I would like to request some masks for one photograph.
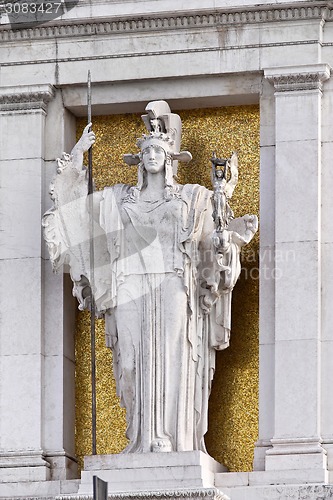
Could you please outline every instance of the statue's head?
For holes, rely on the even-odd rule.
[[[164,101],[154,101],[149,103],[146,107],[147,114],[142,116],[142,118],[148,130],[148,134],[143,134],[143,136],[137,140],[137,145],[140,149],[140,154],[134,154],[124,155],[124,161],[130,165],[138,165],[138,183],[137,187],[141,190],[144,185],[146,172],[150,170],[154,171],[153,164],[158,162],[160,169],[164,168],[165,172],[165,183],[171,190],[175,184],[175,178],[177,174],[178,161],[187,162],[192,159],[192,155],[186,151],[180,152],[181,132],[181,120],[179,115],[171,113],[169,105]],[[154,156],[154,158],[149,160],[149,156]]]
[[[168,134],[161,132],[157,132],[153,131],[148,134],[143,136],[137,140],[137,145],[140,149],[139,157],[140,161],[147,162],[147,152],[155,152],[155,154],[158,154],[159,158],[164,158],[164,162],[168,159],[173,160],[172,156],[174,143],[173,139]]]
[[[164,148],[159,145],[155,144],[149,144],[146,148],[142,150],[142,160],[143,166],[146,172],[154,174],[162,172],[165,169],[167,157],[167,153]]]

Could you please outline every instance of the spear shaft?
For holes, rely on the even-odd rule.
[[[90,313],[91,358],[91,381],[92,403],[92,454],[96,455],[96,364],[95,341],[95,311],[94,288],[94,230],[93,207],[93,196],[94,188],[93,183],[92,160],[92,145],[88,151],[88,187],[89,209],[90,235],[90,286],[91,290]],[[91,98],[92,94],[91,87],[91,75],[89,69],[88,74],[87,108],[88,114],[88,123],[91,123],[92,118],[91,103]]]

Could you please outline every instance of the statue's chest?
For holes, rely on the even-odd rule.
[[[124,247],[121,252],[127,255],[136,256],[131,258],[131,262],[138,259],[139,253],[141,261],[143,259],[145,263],[144,270],[140,271],[137,262],[131,268],[131,272],[139,273],[148,272],[174,272],[174,270],[182,266],[182,255],[178,245],[179,239],[181,220],[181,203],[177,200],[172,200],[168,202],[164,201],[150,202],[124,203],[120,211],[124,229]]]
[[[132,226],[149,228],[157,235],[164,240],[173,239],[181,222],[181,201],[177,199],[172,201],[159,200],[155,202],[146,202],[140,201],[134,204],[125,203],[122,207],[121,215],[125,230],[130,228]]]

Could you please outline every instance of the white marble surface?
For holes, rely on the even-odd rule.
[[[264,486],[273,485],[280,485],[280,492],[281,490],[281,486],[285,484],[290,485],[297,485],[293,486],[298,494],[302,491],[302,485],[314,483],[327,484],[328,480],[328,473],[325,469],[313,468],[309,469],[297,470],[285,470],[263,471],[254,471],[249,474],[249,486],[256,486],[260,485]],[[309,496],[308,498],[312,500],[316,500],[317,496]],[[247,493],[251,494],[251,487]]]
[[[274,365],[275,353],[274,349],[275,337],[275,281],[276,277],[275,260],[275,143],[275,99],[273,87],[267,80],[263,80],[260,98],[260,226],[261,230],[259,256],[260,275],[259,288],[259,302],[260,306],[259,323],[259,432],[258,439],[255,444],[253,466],[253,470],[265,470],[265,453],[271,447],[270,440],[274,434],[274,388],[275,380]]]
[[[17,160],[34,158],[39,159],[43,157],[44,150],[43,145],[44,123],[44,117],[43,112],[38,111],[30,113],[28,112],[23,112],[18,115],[12,114],[1,114],[0,129],[0,138],[1,160],[9,160],[13,159]],[[18,89],[13,89],[14,92]]]
[[[282,142],[276,144],[276,216],[277,220],[276,231],[276,242],[316,241],[319,237],[319,210],[320,206],[319,189],[319,171],[320,145],[318,139],[314,140]],[[283,191],[283,197],[279,196]]]
[[[179,79],[175,78],[162,80],[154,79],[140,81],[112,82],[112,94],[107,83],[94,87],[92,98],[93,109],[96,114],[110,114],[142,111],[142,104],[153,98],[158,99],[162,94],[169,103],[173,110],[182,109],[194,109],[200,107],[209,107],[248,104],[257,104],[261,83],[261,76],[257,74],[245,74],[241,76],[236,74],[228,75],[208,75],[183,78]],[[85,116],[86,92],[84,87],[74,86],[63,87],[62,93],[65,106],[78,116]]]
[[[322,117],[323,121],[322,136],[322,147],[321,151],[323,167],[322,172],[322,244],[321,248],[322,260],[322,315],[321,319],[322,323],[322,354],[321,371],[322,377],[326,382],[322,388],[322,430],[323,446],[327,452],[328,469],[333,471],[333,423],[332,414],[333,410],[331,389],[333,378],[333,365],[332,361],[333,349],[333,333],[332,326],[333,316],[331,307],[333,296],[333,244],[333,231],[329,216],[332,212],[332,200],[333,178],[332,171],[330,167],[333,151],[332,116],[330,112],[333,101],[333,90],[331,79],[326,85],[322,100]]]
[[[57,90],[53,99],[49,102],[47,110],[47,116],[45,122],[45,138],[44,157],[47,162],[53,162],[54,169],[52,175],[55,175],[55,165],[54,161],[60,156],[62,152],[71,150],[75,143],[76,135],[76,122],[75,117],[64,107],[62,90]],[[50,179],[51,178],[45,179],[45,193],[47,196]],[[50,204],[49,195],[47,201],[48,207]]]
[[[259,403],[260,407],[259,420],[259,439],[268,442],[274,434],[274,404],[272,400],[272,394],[274,391],[274,369],[275,347],[273,342],[269,344],[260,344],[259,349],[259,354],[261,362],[259,368],[259,375],[261,382],[259,388]]]
[[[270,147],[275,145],[275,101],[274,88],[266,78],[262,78],[261,85],[260,99],[259,103],[260,107],[260,147]]]
[[[71,380],[74,375],[74,364],[62,356],[53,355],[53,356],[45,356],[44,369],[47,376],[44,387],[45,391],[45,413],[44,417],[45,421],[45,447],[48,451],[58,450],[59,443],[64,443],[64,423],[61,416],[66,413],[66,424],[69,420],[73,423],[73,412],[68,411],[64,404],[64,390],[59,383],[60,374],[66,380]],[[74,446],[72,446],[71,453],[75,454]],[[75,396],[72,390],[71,397]],[[74,425],[72,425],[72,432],[74,429]]]
[[[33,258],[40,257],[42,238],[41,231],[36,224],[31,224],[31,221],[40,219],[41,213],[41,207],[40,194],[44,163],[42,159],[32,159],[4,160],[0,161],[1,191],[0,208],[0,225],[2,230],[6,235],[6,245],[0,245],[0,259],[21,258]],[[24,199],[25,205],[23,209],[20,199]]]
[[[6,335],[2,334],[0,338],[0,352],[2,356],[22,356],[39,355],[42,353],[41,333],[41,292],[40,288],[41,272],[41,263],[39,258],[16,258],[18,259],[0,260],[1,289],[0,294],[0,300],[1,310],[8,313],[2,314],[1,323],[1,332],[11,332]],[[21,373],[14,376],[28,377],[30,366]],[[21,293],[17,292],[17,282],[21,282]],[[11,311],[16,311],[20,308],[20,313],[11,314]],[[8,386],[8,397],[12,388]]]
[[[276,282],[276,286],[275,295],[276,339],[280,341],[310,339],[317,340],[318,336],[320,309],[320,284],[318,276],[320,272],[320,246],[317,242],[309,241],[300,241],[302,242],[278,243],[276,247],[277,257],[276,267],[279,278]],[[305,271],[311,266],[311,274]],[[289,290],[290,296],[285,294],[286,289]],[[291,301],[289,296],[294,297]]]
[[[127,492],[131,491],[186,488],[208,488],[214,486],[214,473],[223,471],[223,467],[210,457],[199,451],[162,453],[147,453],[106,456],[93,456],[85,458],[85,469],[82,473],[82,479],[79,490],[79,494],[92,494],[92,478],[94,474],[108,482],[109,492]]]
[[[9,482],[0,484],[0,498],[4,497],[11,498],[26,496],[32,498],[41,496],[48,497],[52,499],[56,497],[56,495],[69,494],[77,493],[79,485],[79,480],[54,480],[52,481]]]
[[[275,149],[275,144],[270,146],[262,146],[260,149],[260,196],[262,204],[261,206],[260,221],[263,234],[260,239],[260,248],[266,248],[274,246],[275,242],[275,176],[276,172],[275,159],[276,150]]]
[[[0,368],[1,372],[1,426],[0,449],[5,451],[24,450],[40,450],[42,446],[41,440],[42,430],[42,417],[41,413],[42,401],[42,388],[41,384],[42,362],[40,354],[19,354],[9,356],[1,355],[1,364]]]
[[[333,318],[333,313],[331,305],[333,290],[333,243],[322,243],[321,247],[322,263],[321,261],[322,279],[322,287],[323,293],[321,305],[322,307],[322,314],[321,319],[322,325],[322,333],[321,338],[322,342],[333,340],[332,324]]]
[[[319,395],[317,389],[319,382],[319,376],[317,368],[317,359],[320,354],[318,340],[285,340],[277,342],[275,348],[276,352],[275,369],[279,376],[276,375],[275,390],[275,437],[292,439],[294,438],[319,437],[320,422],[319,417]]]
[[[26,66],[23,73],[21,65],[16,65],[15,62],[8,65],[3,73],[1,82],[3,86],[20,85],[24,85],[27,81],[31,85],[36,86],[36,85],[48,83],[54,85],[57,83],[56,72],[57,65],[53,62],[45,62],[31,66]],[[32,60],[35,60],[39,58],[34,55],[34,51],[32,51]]]
[[[320,96],[317,92],[313,95],[308,93],[299,93],[296,97],[291,93],[285,92],[278,96],[276,117],[277,123],[284,122],[284,128],[277,127],[276,132],[276,142],[285,142],[289,143],[295,141],[309,141],[318,139],[318,124],[320,123],[321,101]],[[300,158],[302,166],[304,161],[307,157],[305,152]]]
[[[266,458],[266,471],[274,471],[309,470],[313,470],[317,469],[321,471],[321,472],[326,470],[327,460],[326,454],[322,453],[305,453],[303,454],[296,454],[294,455],[290,454],[270,456]]]
[[[322,140],[324,144],[332,142],[333,134],[332,130],[333,124],[333,118],[330,112],[330,107],[332,106],[333,98],[333,84],[331,79],[325,83],[325,90],[322,97],[322,101],[323,105],[321,110],[322,116]]]
[[[332,419],[333,405],[331,389],[333,381],[333,368],[332,364],[333,346],[333,340],[327,340],[321,343],[322,369],[322,376],[325,376],[326,382],[323,386],[322,393],[322,397],[321,428],[322,436],[324,443],[327,441],[331,443],[333,439],[333,430]]]
[[[260,248],[259,262],[260,266],[259,298],[262,311],[259,319],[260,325],[260,338],[259,342],[261,345],[274,343],[275,339],[275,288],[276,280],[280,278],[280,273],[276,270],[275,261],[276,255],[275,246],[264,246]]]
[[[229,487],[248,486],[249,484],[249,472],[224,472],[220,473],[215,473],[215,486],[224,490]]]
[[[180,467],[190,466],[207,468],[215,473],[223,472],[224,467],[211,457],[203,452],[197,450],[195,451],[174,452],[154,454],[150,453],[108,455],[86,456],[84,463],[84,470],[89,471],[108,469],[110,470],[123,468],[127,469],[157,467],[171,467],[175,466]]]
[[[321,196],[323,209],[321,215],[321,225],[322,229],[321,236],[323,244],[333,242],[333,227],[330,218],[333,208],[332,196],[333,188],[333,173],[330,168],[330,164],[332,160],[333,152],[333,140],[330,142],[323,142],[321,146],[321,155],[323,167],[322,170],[322,180],[321,184],[322,188]]]

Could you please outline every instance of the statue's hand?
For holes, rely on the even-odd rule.
[[[200,295],[199,300],[200,306],[204,314],[209,314],[213,305],[215,304],[219,296],[219,295],[213,287],[206,288],[200,287]]]
[[[82,154],[89,150],[91,146],[95,143],[96,137],[93,131],[90,131],[90,126],[91,128],[92,123],[89,123],[84,129],[84,130],[81,137],[77,143],[74,147],[72,151],[72,155],[75,156],[75,154]]]
[[[258,220],[257,216],[248,214],[244,216],[244,220],[246,227],[246,234],[251,240],[253,236],[257,231],[258,229]]]
[[[214,231],[212,238],[213,243],[214,247],[220,251],[224,252],[227,251],[230,246],[230,242],[231,240],[229,231],[225,229],[221,230],[223,231]]]
[[[258,219],[256,215],[252,215],[246,214],[245,216],[238,218],[234,219],[230,222],[228,226],[228,230],[233,232],[232,241],[242,246],[250,242],[258,229]]]

